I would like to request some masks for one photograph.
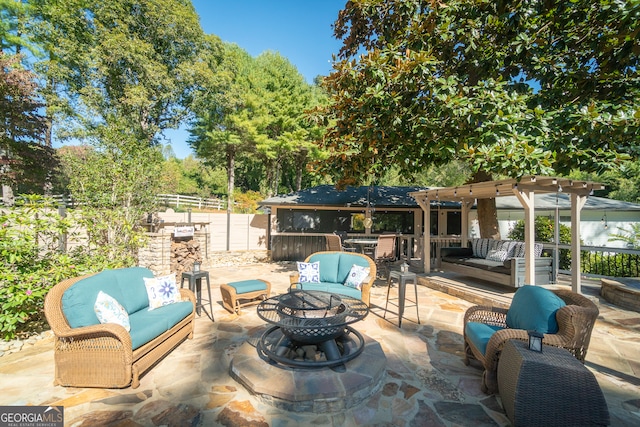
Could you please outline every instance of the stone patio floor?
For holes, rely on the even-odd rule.
[[[397,326],[397,308],[392,307],[383,320],[386,283],[378,280],[372,290],[371,312],[365,320],[352,326],[380,343],[387,359],[386,375],[378,392],[357,406],[339,413],[288,412],[265,404],[230,377],[229,366],[235,352],[249,338],[264,328],[264,322],[258,318],[255,307],[244,308],[238,316],[223,309],[218,284],[226,282],[254,278],[270,280],[273,294],[287,292],[288,277],[295,267],[295,263],[263,263],[229,267],[207,268],[211,277],[215,323],[204,315],[196,319],[195,338],[184,342],[142,377],[139,389],[114,389],[66,388],[53,385],[53,338],[47,338],[26,346],[21,351],[0,357],[0,405],[63,405],[66,426],[288,426],[311,425],[354,426],[507,426],[509,422],[502,408],[499,395],[485,395],[480,391],[481,369],[463,364],[462,324],[465,310],[475,304],[461,297],[466,292],[459,286],[452,296],[441,285],[452,278],[434,278],[434,287],[428,278],[420,278],[419,295],[420,325],[415,323],[415,307],[406,308],[401,330]],[[592,288],[585,288],[588,295],[600,306],[600,317],[593,332],[586,365],[596,376],[608,404],[612,426],[640,426],[640,313],[619,309],[601,300]],[[494,297],[505,303],[513,295],[503,290]],[[486,297],[491,291],[479,292]]]

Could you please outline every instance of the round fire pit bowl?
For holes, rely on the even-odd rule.
[[[266,331],[258,343],[258,350],[272,361],[291,366],[311,368],[316,367],[337,367],[359,355],[364,345],[364,341],[361,335],[348,325],[363,319],[369,312],[368,306],[363,302],[355,298],[319,291],[308,291],[293,289],[288,293],[270,298],[260,303],[257,308],[258,316],[274,326]],[[308,349],[317,346],[317,352]]]

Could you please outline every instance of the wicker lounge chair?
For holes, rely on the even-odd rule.
[[[479,361],[484,368],[482,390],[486,393],[491,394],[497,392],[497,369],[500,355],[505,344],[508,340],[515,339],[527,341],[528,335],[527,330],[510,328],[507,324],[508,310],[494,307],[482,306],[473,306],[466,311],[464,321],[464,344],[465,356],[464,361],[467,366],[472,359]],[[555,312],[558,328],[557,333],[545,333],[543,337],[543,344],[566,349],[580,361],[584,363],[592,331],[599,312],[598,307],[585,296],[563,289],[551,291],[567,304]],[[474,344],[468,335],[468,325],[471,321],[488,325],[495,330],[486,344],[486,348],[484,352]]]

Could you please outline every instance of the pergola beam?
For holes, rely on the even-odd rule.
[[[572,287],[575,292],[580,292],[580,211],[586,202],[587,197],[595,191],[605,189],[603,184],[594,182],[573,180],[565,178],[540,176],[525,176],[518,179],[510,179],[467,184],[461,186],[429,189],[410,193],[422,208],[425,213],[425,220],[423,253],[423,260],[426,274],[430,272],[430,202],[454,201],[462,203],[462,241],[464,245],[468,238],[468,212],[477,199],[516,195],[522,204],[525,211],[525,241],[526,249],[525,262],[526,279],[528,283],[534,284],[535,276],[535,258],[533,249],[535,241],[535,229],[534,194],[563,192],[571,195],[572,241]]]

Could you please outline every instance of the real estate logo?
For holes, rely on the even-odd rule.
[[[64,423],[64,406],[0,406],[0,427],[63,427]]]

